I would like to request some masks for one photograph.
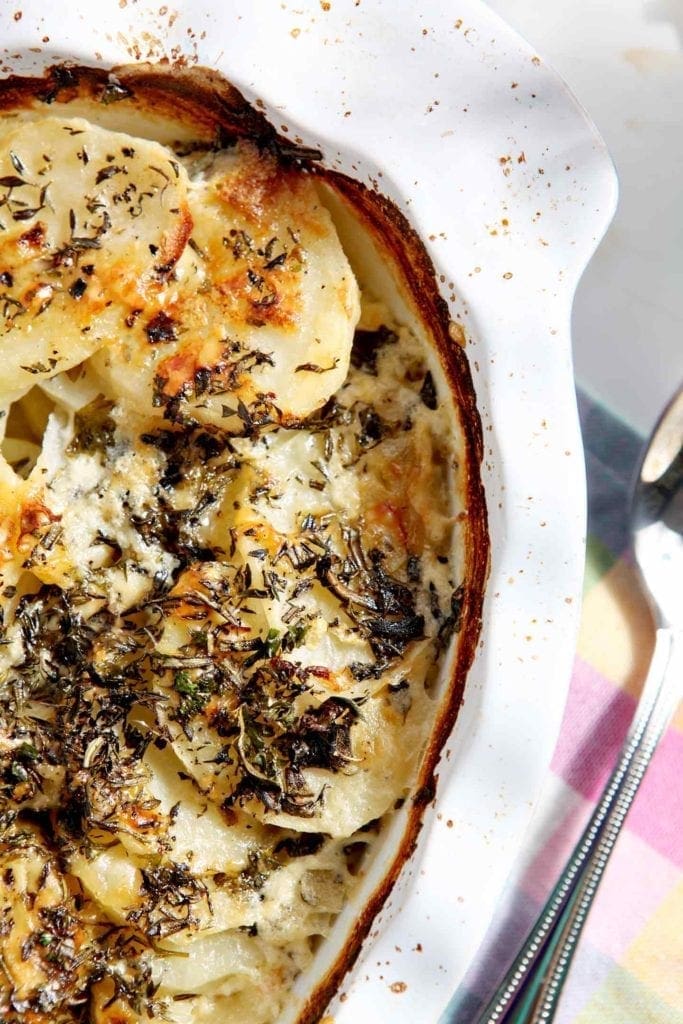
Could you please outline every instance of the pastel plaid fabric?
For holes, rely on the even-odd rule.
[[[525,854],[516,868],[475,963],[452,1002],[448,1018],[454,1024],[472,1024],[542,906],[587,819],[618,754],[646,674],[653,644],[654,628],[629,558],[626,514],[630,482],[642,443],[638,436],[582,394],[578,394],[587,466],[589,501],[587,558],[582,617],[569,697],[547,784],[525,845]],[[679,709],[653,760],[616,847],[587,922],[556,1017],[557,1024],[683,1024],[683,709]]]

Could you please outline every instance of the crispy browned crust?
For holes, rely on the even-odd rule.
[[[274,152],[282,160],[294,162],[321,176],[350,205],[394,264],[407,296],[428,330],[450,386],[453,406],[464,438],[464,456],[459,468],[464,480],[464,501],[467,512],[464,549],[464,592],[460,630],[453,669],[416,783],[402,841],[383,879],[370,898],[333,967],[308,998],[296,1024],[316,1024],[354,962],[376,916],[384,904],[402,868],[416,846],[425,807],[434,800],[438,778],[436,771],[441,751],[453,727],[462,701],[467,673],[473,661],[480,635],[484,592],[489,566],[490,550],[485,496],[480,471],[483,454],[483,437],[472,377],[464,347],[452,340],[448,306],[440,294],[432,261],[419,237],[393,202],[345,175],[326,169],[316,152],[295,145],[277,133],[270,123],[225,79],[213,70],[168,64],[128,65],[107,70],[73,65],[54,66],[43,77],[27,78],[12,76],[0,82],[0,112],[45,105],[48,114],[50,102],[83,98],[149,107],[161,115],[192,125],[198,138],[224,145],[243,136]]]
[[[41,77],[10,76],[0,81],[0,113],[42,104],[46,106],[45,113],[49,115],[49,105],[57,100],[66,103],[78,98],[91,99],[98,102],[137,106],[144,94],[145,105],[161,115],[192,125],[198,137],[224,144],[238,137],[248,137],[262,146],[273,145],[277,133],[262,114],[253,108],[229,82],[216,72],[206,68],[189,68],[167,64],[146,64],[118,66],[110,70],[66,64],[53,66]]]

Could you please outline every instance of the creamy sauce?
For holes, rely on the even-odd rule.
[[[51,186],[55,210],[36,209],[27,226],[48,217],[41,254],[28,257],[18,236],[4,243],[1,269],[26,292],[49,277],[56,298],[20,337],[25,347],[36,337],[41,357],[13,367],[4,396],[5,419],[24,426],[4,443],[9,462],[0,464],[0,515],[6,550],[0,576],[0,901],[7,909],[0,945],[6,975],[0,978],[0,1006],[13,1022],[80,1021],[86,1004],[95,1023],[146,1020],[151,1012],[171,1021],[273,1024],[295,980],[353,892],[366,851],[411,786],[436,712],[431,686],[440,656],[459,627],[461,568],[453,558],[452,458],[444,408],[423,343],[370,293],[362,296],[315,183],[245,143],[225,153],[182,156],[158,145],[92,128],[87,122],[55,120],[39,130],[55,143],[50,172],[79,160],[76,146],[100,147],[105,171],[127,150],[131,173],[94,174],[89,201],[103,226],[89,276],[78,247],[67,270],[53,259],[87,214],[59,208],[59,179]],[[105,217],[115,177],[144,182],[152,159],[171,168],[167,185],[152,188],[139,218]],[[98,339],[76,343],[62,328],[95,280],[112,305],[87,310]],[[20,137],[26,178],[38,173],[37,127],[23,126]],[[43,438],[33,423],[38,392],[50,409]],[[135,260],[125,281],[117,277],[133,231]],[[6,314],[4,354],[22,327]],[[75,280],[86,280],[82,296],[73,295]],[[161,273],[156,256],[171,249]]]

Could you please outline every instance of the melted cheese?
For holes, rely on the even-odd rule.
[[[273,1024],[320,937],[326,935],[356,886],[355,854],[375,839],[365,826],[387,816],[410,789],[433,718],[430,674],[456,622],[457,566],[452,563],[448,457],[440,408],[420,397],[429,367],[421,343],[377,304],[368,304],[361,326],[390,340],[375,356],[376,369],[348,364],[360,311],[358,286],[312,179],[244,142],[225,152],[178,160],[163,146],[99,129],[81,120],[50,119],[9,132],[0,157],[8,232],[0,237],[0,261],[25,312],[7,302],[0,354],[7,366],[3,409],[38,381],[42,390],[20,401],[0,459],[0,604],[4,617],[0,662],[0,785],[18,820],[0,818],[0,893],[10,925],[0,930],[0,1008],[31,1024],[73,1020],[69,1007],[89,997],[94,1024],[138,1024],[149,1011],[177,1024]],[[59,865],[33,813],[50,814],[60,851]],[[26,456],[36,464],[22,476],[11,468]],[[51,301],[39,314],[40,290],[49,287]],[[39,245],[22,237],[35,227]]]

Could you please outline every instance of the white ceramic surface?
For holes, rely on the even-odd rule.
[[[620,206],[603,244],[578,287],[572,328],[577,383],[646,437],[672,391],[683,378],[683,195],[680,170],[683,161],[683,4],[680,0],[556,0],[542,5],[535,0],[488,0],[493,8],[527,36],[562,75],[589,110],[613,155],[620,183]]]
[[[261,99],[272,122],[324,151],[328,163],[380,188],[404,210],[425,241],[443,281],[443,294],[466,329],[486,441],[485,475],[494,553],[481,649],[469,680],[464,706],[442,762],[436,807],[429,810],[417,851],[353,972],[332,1008],[335,1024],[368,1024],[382,1018],[411,1024],[436,1021],[474,954],[530,817],[557,735],[573,655],[583,561],[584,481],[570,358],[569,320],[572,298],[579,276],[611,218],[616,200],[615,176],[599,136],[561,82],[524,43],[478,0],[434,0],[418,5],[372,0],[282,3],[265,0],[204,0],[166,5],[120,0],[72,3],[49,13],[43,2],[15,2],[0,10],[5,70],[28,70],[64,57],[103,64],[184,53],[224,72],[250,99]]]

